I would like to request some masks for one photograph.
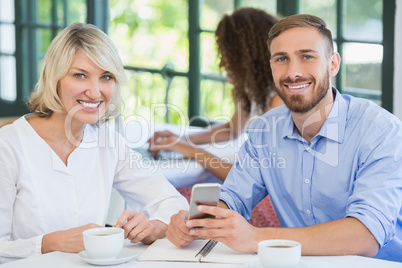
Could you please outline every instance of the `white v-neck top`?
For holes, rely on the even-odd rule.
[[[0,263],[29,256],[41,252],[41,243],[43,235],[51,232],[68,229],[90,223],[104,225],[107,217],[112,187],[116,189],[124,198],[132,209],[138,212],[144,212],[151,220],[156,219],[168,224],[172,215],[183,209],[188,209],[188,203],[160,173],[153,173],[142,168],[140,156],[125,145],[124,138],[112,130],[105,124],[99,128],[89,125],[85,127],[83,139],[79,147],[72,152],[68,159],[67,167],[51,148],[35,131],[27,121],[28,115],[17,120],[13,124],[0,129]]]

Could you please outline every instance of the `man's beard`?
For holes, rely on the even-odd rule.
[[[311,78],[312,83],[317,86],[313,89],[312,95],[313,93],[313,99],[309,102],[305,101],[303,95],[293,94],[287,94],[284,88],[283,83],[299,83],[304,82],[305,79],[301,79],[291,80],[290,78],[281,80],[279,86],[275,84],[275,88],[279,96],[283,101],[290,111],[297,113],[306,113],[312,109],[324,98],[327,93],[329,86],[329,75],[327,71],[323,80],[317,85],[315,79]],[[282,89],[280,88],[282,85]]]

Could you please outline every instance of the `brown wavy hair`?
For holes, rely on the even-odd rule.
[[[265,112],[267,103],[267,99],[271,92],[275,90],[270,65],[270,56],[267,44],[268,34],[271,28],[278,20],[277,18],[260,9],[245,7],[236,10],[230,15],[224,15],[219,23],[215,32],[216,39],[220,61],[219,65],[221,69],[225,67],[229,69],[232,74],[233,84],[233,97],[235,101],[240,101],[244,110],[250,112],[250,107],[251,101],[255,102],[259,111]]]

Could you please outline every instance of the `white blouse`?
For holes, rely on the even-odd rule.
[[[82,143],[70,155],[66,166],[63,162],[45,141],[39,136],[26,120],[31,114],[17,120],[13,124],[0,129],[0,264],[15,259],[27,257],[36,254],[41,254],[42,235],[56,231],[68,229],[90,223],[104,225],[107,217],[112,187],[120,193],[132,209],[138,212],[143,212],[152,220],[156,219],[168,224],[172,215],[183,209],[188,210],[188,203],[160,173],[152,173],[142,167],[141,157],[125,145],[124,138],[112,130],[105,124],[99,128],[89,125],[85,129]]]

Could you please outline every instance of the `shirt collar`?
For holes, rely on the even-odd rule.
[[[312,143],[316,139],[323,137],[341,143],[343,142],[344,138],[345,129],[348,106],[344,98],[337,89],[333,88],[333,92],[336,94],[334,103],[329,114],[324,123],[318,134],[312,139]],[[288,117],[286,120],[282,134],[282,138],[299,139],[301,138],[294,123],[290,110]]]

